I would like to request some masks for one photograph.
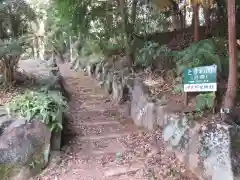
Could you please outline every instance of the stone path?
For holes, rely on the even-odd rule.
[[[107,95],[97,86],[97,82],[79,73],[72,71],[65,65],[61,65],[61,70],[71,96],[70,107],[67,115],[69,120],[64,131],[64,145],[60,157],[61,161],[57,160],[57,156],[53,158],[49,168],[44,171],[40,176],[35,178],[35,180],[138,180],[186,180],[188,179],[195,180],[196,178],[186,171],[185,167],[178,162],[172,154],[167,153],[163,147],[155,148],[154,145],[155,139],[153,135],[138,129],[133,125],[131,120],[123,116],[118,110],[120,108],[113,104]]]

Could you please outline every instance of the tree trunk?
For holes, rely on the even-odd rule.
[[[223,107],[224,105],[224,109],[226,109],[230,110],[234,107],[238,84],[237,64],[237,53],[236,34],[236,15],[235,4],[235,0],[229,0],[227,1],[228,9],[228,29],[229,49],[229,72],[227,89],[225,97]]]
[[[195,42],[199,41],[199,4],[194,4],[193,7],[193,13],[194,11],[193,15],[194,17],[193,16],[194,20],[194,24],[193,22],[194,28],[194,38]]]
[[[185,19],[186,21],[185,16],[185,10],[179,12],[181,13],[179,14],[180,18],[181,29],[185,28]]]
[[[174,11],[172,15],[171,14],[172,23],[171,21],[172,26],[172,30],[177,30],[181,29],[181,21],[180,23],[181,20],[179,18],[178,13],[177,15]]]
[[[210,8],[206,7],[204,7],[203,10],[204,17],[205,21],[205,25],[207,28],[207,29],[208,34],[211,30],[211,19],[210,18],[211,12]]]
[[[122,15],[123,30],[125,35],[125,44],[126,42],[125,53],[126,57],[133,65],[134,63],[134,59],[132,43],[133,39],[133,33],[135,29],[136,14],[137,0],[133,0],[131,16],[131,24],[128,19],[127,6],[127,2],[126,4],[125,0],[120,0],[121,15]]]
[[[36,34],[37,36],[37,41],[36,39],[37,47],[38,55],[37,55],[39,59],[44,60],[45,48],[45,27],[44,20],[42,19],[38,19],[37,22],[38,22],[37,25],[38,29]]]
[[[172,5],[172,13],[171,17],[172,21],[172,28],[173,30],[177,30],[181,29],[182,24],[180,23],[182,23],[181,20],[181,15],[182,15],[178,5],[179,4],[173,1],[171,1]]]
[[[37,40],[35,36],[34,37],[32,47],[32,51],[34,59],[37,60],[38,55],[38,51],[37,48],[38,50],[37,45],[37,41],[36,43]]]
[[[39,58],[40,60],[44,60],[45,48],[44,39],[46,38],[44,36],[40,36],[38,37],[39,51],[38,49],[39,53]]]
[[[2,62],[3,62],[4,78],[4,86],[7,87],[11,87],[14,83],[15,79],[14,78],[14,73],[19,60],[19,57],[11,57],[7,58],[5,57]]]

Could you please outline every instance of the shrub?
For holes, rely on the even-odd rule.
[[[210,109],[214,108],[215,94],[215,92],[209,92],[211,93],[206,93],[197,95],[196,100],[196,110],[199,111],[204,111],[202,110]]]
[[[226,44],[227,44],[224,39],[218,39],[214,38],[212,39],[208,39],[200,41],[196,43],[190,44],[192,45],[188,47],[181,51],[175,52],[172,53],[175,58],[176,58],[177,68],[177,73],[178,75],[182,74],[185,68],[191,68],[201,66],[205,66],[209,65],[216,64],[218,68],[218,72],[223,76],[226,76],[228,73],[228,58],[229,60]]]
[[[50,91],[40,92],[42,91],[28,91],[21,95],[16,97],[8,104],[7,109],[9,113],[13,113],[21,116],[27,118],[29,122],[30,121],[34,119],[36,120],[40,120],[47,125],[48,125],[51,130],[51,131],[56,130],[62,129],[62,125],[58,118],[60,114],[64,111],[67,106],[66,102],[60,92]]]
[[[141,66],[144,67],[153,66],[154,62],[155,61],[157,57],[162,56],[168,56],[170,55],[169,50],[166,46],[159,46],[159,44],[155,42],[147,41],[146,43],[145,41],[144,47],[138,50],[138,52],[136,56],[136,64]]]

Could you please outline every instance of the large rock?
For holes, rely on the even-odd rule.
[[[36,120],[29,122],[24,119],[9,118],[5,116],[1,116],[0,121],[0,169],[1,179],[14,180],[26,180],[28,179],[37,173],[47,165],[49,156],[50,146],[51,133],[48,127],[40,121]]]
[[[18,69],[21,73],[22,72],[30,77],[34,77],[37,82],[37,83],[45,85],[51,82],[55,79],[56,79],[56,71],[58,71],[58,69],[54,61],[45,61],[30,59],[26,59],[28,60],[23,60],[19,61],[19,67]]]
[[[66,86],[62,77],[59,71],[58,63],[54,60],[45,61],[30,59],[26,59],[28,60],[21,60],[19,63],[19,67],[18,71],[22,72],[28,76],[29,77],[34,77],[36,81],[36,85],[37,85],[41,88],[45,88],[49,90],[56,91],[57,93],[60,92],[66,97],[67,97],[68,99],[69,95],[67,91],[65,91]],[[53,132],[52,135],[52,142],[51,146],[52,150],[60,150],[61,146],[61,131],[57,132]],[[61,112],[59,115],[59,122],[62,123],[63,118]]]
[[[109,66],[106,62],[105,64],[103,64],[102,68],[102,72],[101,81],[105,82],[107,74],[111,68]]]
[[[130,100],[130,92],[126,84],[125,83],[124,79],[123,77],[125,76],[121,75],[122,72],[117,73],[116,71],[114,75],[113,74],[112,89],[112,95],[113,99],[117,104],[121,104],[125,102]]]
[[[112,94],[113,100],[117,103],[119,103],[121,100],[123,96],[123,87],[121,78],[116,74],[113,75],[112,90],[113,90]]]
[[[150,100],[148,96],[149,92],[148,88],[141,82],[141,79],[135,79],[133,83],[133,88],[129,89],[131,90],[131,116],[133,120],[137,126],[144,127],[150,130],[152,130],[153,129],[156,122],[156,118],[155,107],[154,103],[151,101]],[[132,85],[128,85],[129,88]]]
[[[162,106],[162,108],[158,107],[159,108],[158,117],[159,119],[157,124],[163,128],[162,135],[164,141],[168,150],[174,151],[177,157],[190,169],[195,173],[202,179],[207,180],[226,180],[224,179],[233,180],[239,178],[240,162],[240,147],[239,141],[240,135],[239,130],[235,127],[225,124],[215,120],[211,120],[202,124],[198,123],[191,118],[183,114],[179,113],[177,114],[166,110],[166,107]]]
[[[203,127],[201,132],[200,135],[200,151],[199,149],[200,163],[198,164],[202,165],[203,169],[203,175],[207,180],[207,178],[211,178],[213,180],[223,180],[227,179],[232,180],[234,179],[234,173],[231,158],[232,143],[233,143],[229,130],[230,130],[226,125],[218,123],[209,123]]]
[[[106,77],[105,81],[104,82],[104,89],[106,93],[111,94],[113,90],[112,83],[113,85],[113,72],[112,71],[108,71]]]
[[[96,65],[95,63],[89,63],[87,66],[87,70],[88,76],[93,77],[94,77],[95,73]]]
[[[4,108],[0,108],[0,171],[1,179],[6,180],[27,180],[39,172],[47,166],[50,149],[59,151],[61,147],[61,131],[55,132],[51,132],[49,128],[44,124],[40,121],[36,119],[30,122],[23,118],[9,117],[6,114]],[[30,60],[21,60],[19,63],[19,68],[18,70],[19,74],[26,74],[23,77],[22,81],[28,80],[30,77],[36,80],[35,84],[38,89],[43,87],[54,92],[64,92],[64,86],[62,83],[62,79],[56,62],[49,60],[50,61]],[[63,113],[59,113],[59,122],[62,123],[63,117]]]
[[[101,80],[102,76],[102,70],[103,64],[104,63],[100,62],[96,64],[95,73],[94,71],[95,75],[95,77],[99,82]]]

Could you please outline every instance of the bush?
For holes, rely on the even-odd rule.
[[[22,55],[23,49],[21,40],[20,38],[18,39],[4,40],[4,41],[0,39],[0,70],[3,72],[0,72],[1,73],[3,73],[4,80],[4,84],[7,88],[7,86],[11,86],[14,82],[14,73],[16,70],[20,57],[21,53]]]
[[[190,44],[192,45],[188,47],[181,51],[175,52],[172,53],[176,60],[177,66],[177,74],[180,75],[182,74],[185,68],[191,68],[201,66],[205,66],[209,65],[216,64],[218,68],[218,72],[223,76],[227,76],[228,74],[228,58],[229,60],[226,44],[228,43],[223,39],[218,39],[214,38],[212,39],[208,39],[200,41],[196,43]]]
[[[21,95],[16,97],[8,104],[7,109],[9,113],[13,113],[21,116],[27,118],[29,122],[30,121],[34,119],[39,120],[40,120],[47,125],[48,125],[51,130],[51,131],[56,130],[62,129],[62,125],[58,118],[60,114],[64,111],[67,106],[67,104],[60,92],[50,91],[40,92],[42,91],[28,91]]]
[[[215,94],[215,92],[209,92],[211,93],[206,93],[197,95],[196,100],[196,110],[199,111],[204,111],[202,110],[210,109],[214,108]]]
[[[169,50],[166,46],[159,46],[159,44],[155,42],[147,41],[146,43],[145,41],[144,47],[138,50],[136,57],[136,65],[138,65],[142,67],[146,67],[153,66],[154,62],[157,58],[157,57],[162,56],[168,56],[170,55]]]

